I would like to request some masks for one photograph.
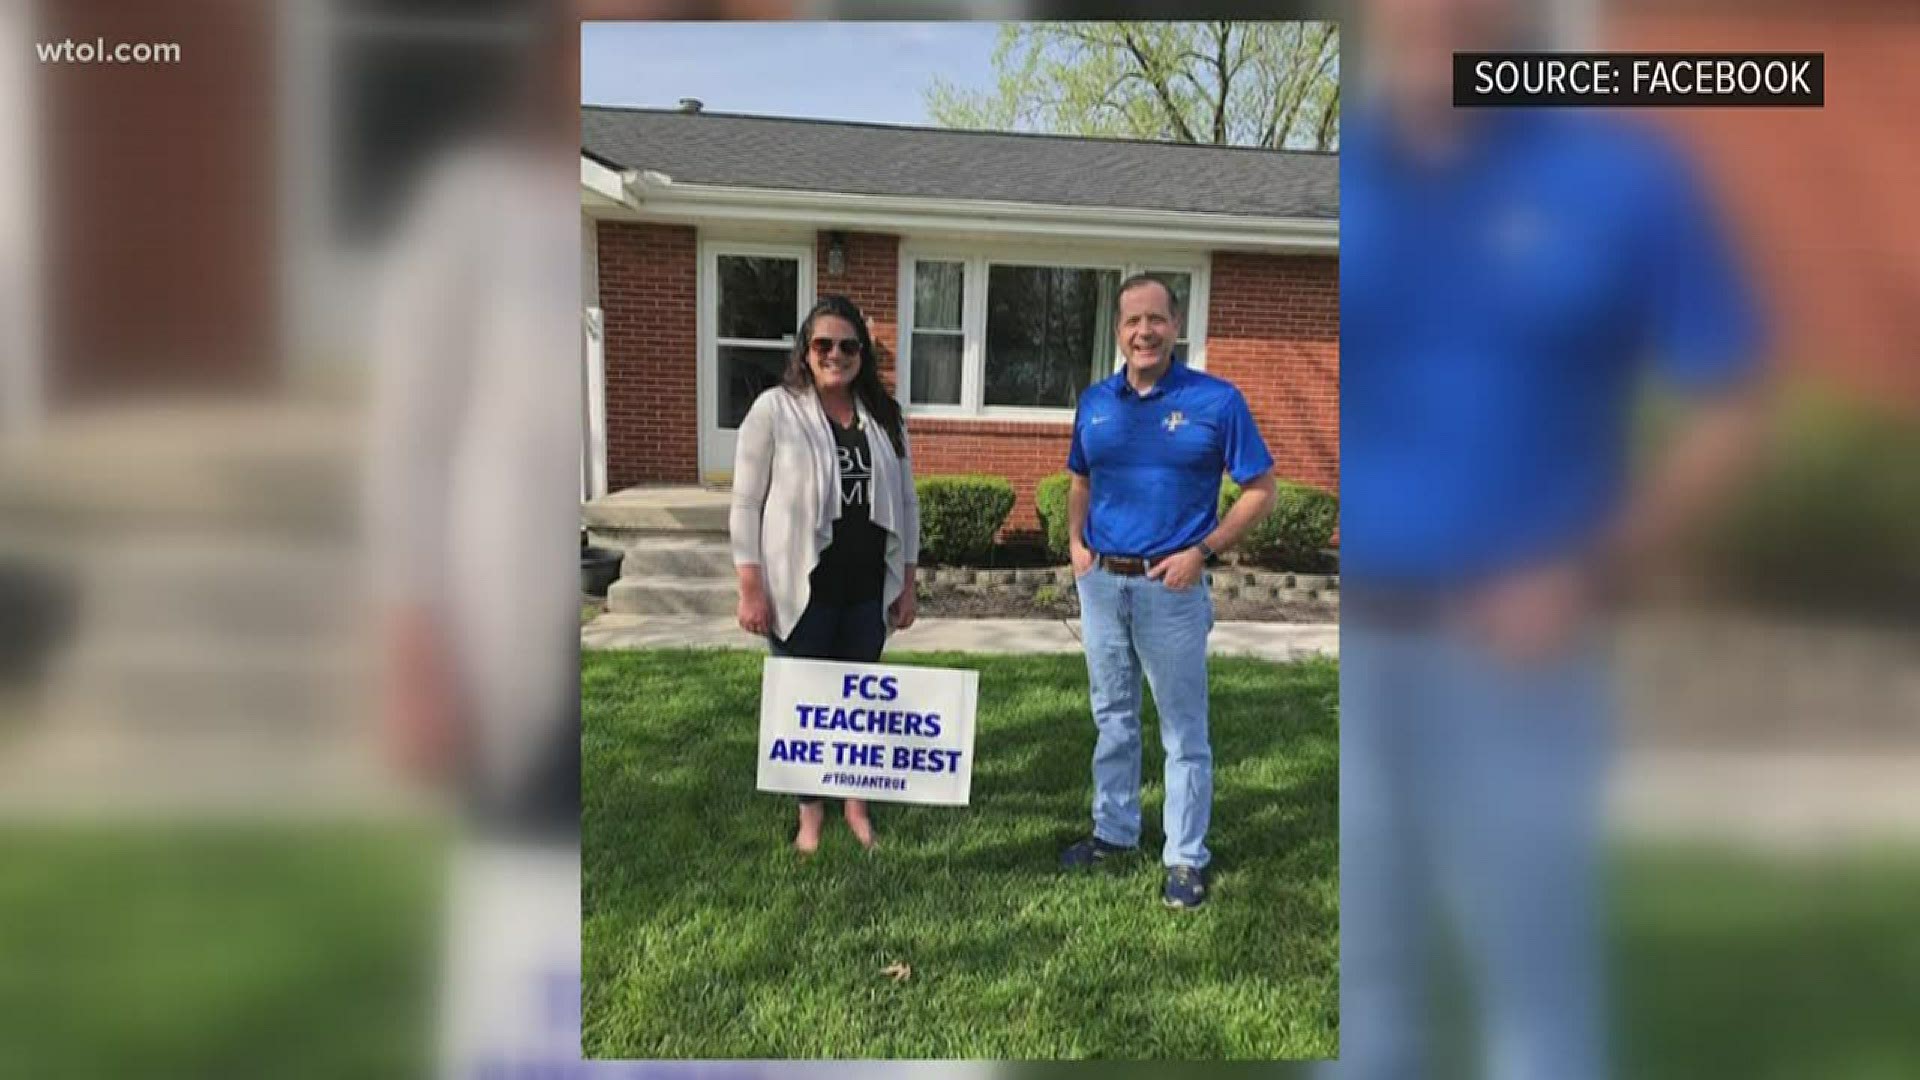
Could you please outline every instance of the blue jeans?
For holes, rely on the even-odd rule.
[[[1141,680],[1143,672],[1157,705],[1165,754],[1164,865],[1204,868],[1211,859],[1205,844],[1212,801],[1212,754],[1208,734],[1207,638],[1213,623],[1212,591],[1204,582],[1179,591],[1147,577],[1116,575],[1097,566],[1077,580],[1083,636],[1097,738],[1092,770],[1094,836],[1113,845],[1135,846],[1141,837]]]
[[[1598,914],[1601,801],[1611,708],[1606,657],[1596,645],[1529,669],[1511,666],[1455,632],[1375,623],[1348,606],[1342,627],[1341,786],[1341,1052],[1326,1072],[1342,1080],[1428,1076],[1428,960],[1436,920],[1452,925],[1479,1010],[1484,1075],[1499,1080],[1598,1080],[1605,1072]]]

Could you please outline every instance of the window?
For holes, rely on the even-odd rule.
[[[1205,341],[1203,314],[1191,309],[1205,303],[1205,280],[1199,255],[1191,263],[1106,261],[1099,258],[1070,259],[998,251],[969,255],[936,253],[904,256],[901,292],[908,310],[901,313],[911,331],[903,335],[906,399],[910,410],[937,415],[984,415],[1057,421],[1077,405],[1080,391],[1118,369],[1121,359],[1116,337],[1117,289],[1123,278],[1147,270],[1167,280],[1186,314],[1175,354],[1203,368],[1205,358],[1194,354],[1194,343]]]
[[[1191,308],[1193,276],[1189,271],[1149,269],[1148,273],[1160,278],[1172,286],[1176,302],[1176,310],[1181,313],[1181,334],[1176,343],[1176,358],[1190,359],[1191,330],[1194,320]]]
[[[984,403],[989,406],[1073,408],[1079,391],[1110,372],[1116,349],[1114,318],[1120,271],[1110,270],[992,264],[988,271]]]
[[[780,381],[793,346],[799,285],[799,261],[792,257],[724,254],[717,256],[718,330],[717,424],[721,429],[736,430],[759,394]]]
[[[913,323],[911,339],[912,372],[909,379],[912,404],[958,405],[962,404],[964,335],[963,324],[964,298],[964,264],[960,262],[918,262],[913,293]]]

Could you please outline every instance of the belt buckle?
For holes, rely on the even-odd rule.
[[[1140,557],[1102,556],[1102,565],[1111,572],[1125,576],[1137,576],[1144,575],[1147,571],[1147,560]]]

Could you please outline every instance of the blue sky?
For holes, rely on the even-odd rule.
[[[994,24],[959,22],[917,23],[589,23],[582,31],[582,103],[671,108],[683,97],[699,98],[710,111],[926,125],[933,123],[924,111],[923,90],[936,75],[971,88],[986,89],[995,82],[990,59],[999,28]]]

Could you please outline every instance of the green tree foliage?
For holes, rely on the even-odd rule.
[[[959,128],[1035,132],[1273,148],[1332,150],[1339,148],[1339,28],[1332,22],[1216,23],[1023,23],[1004,26],[993,59],[999,82],[993,91],[970,91],[937,78],[925,93],[928,111],[939,125]]]

